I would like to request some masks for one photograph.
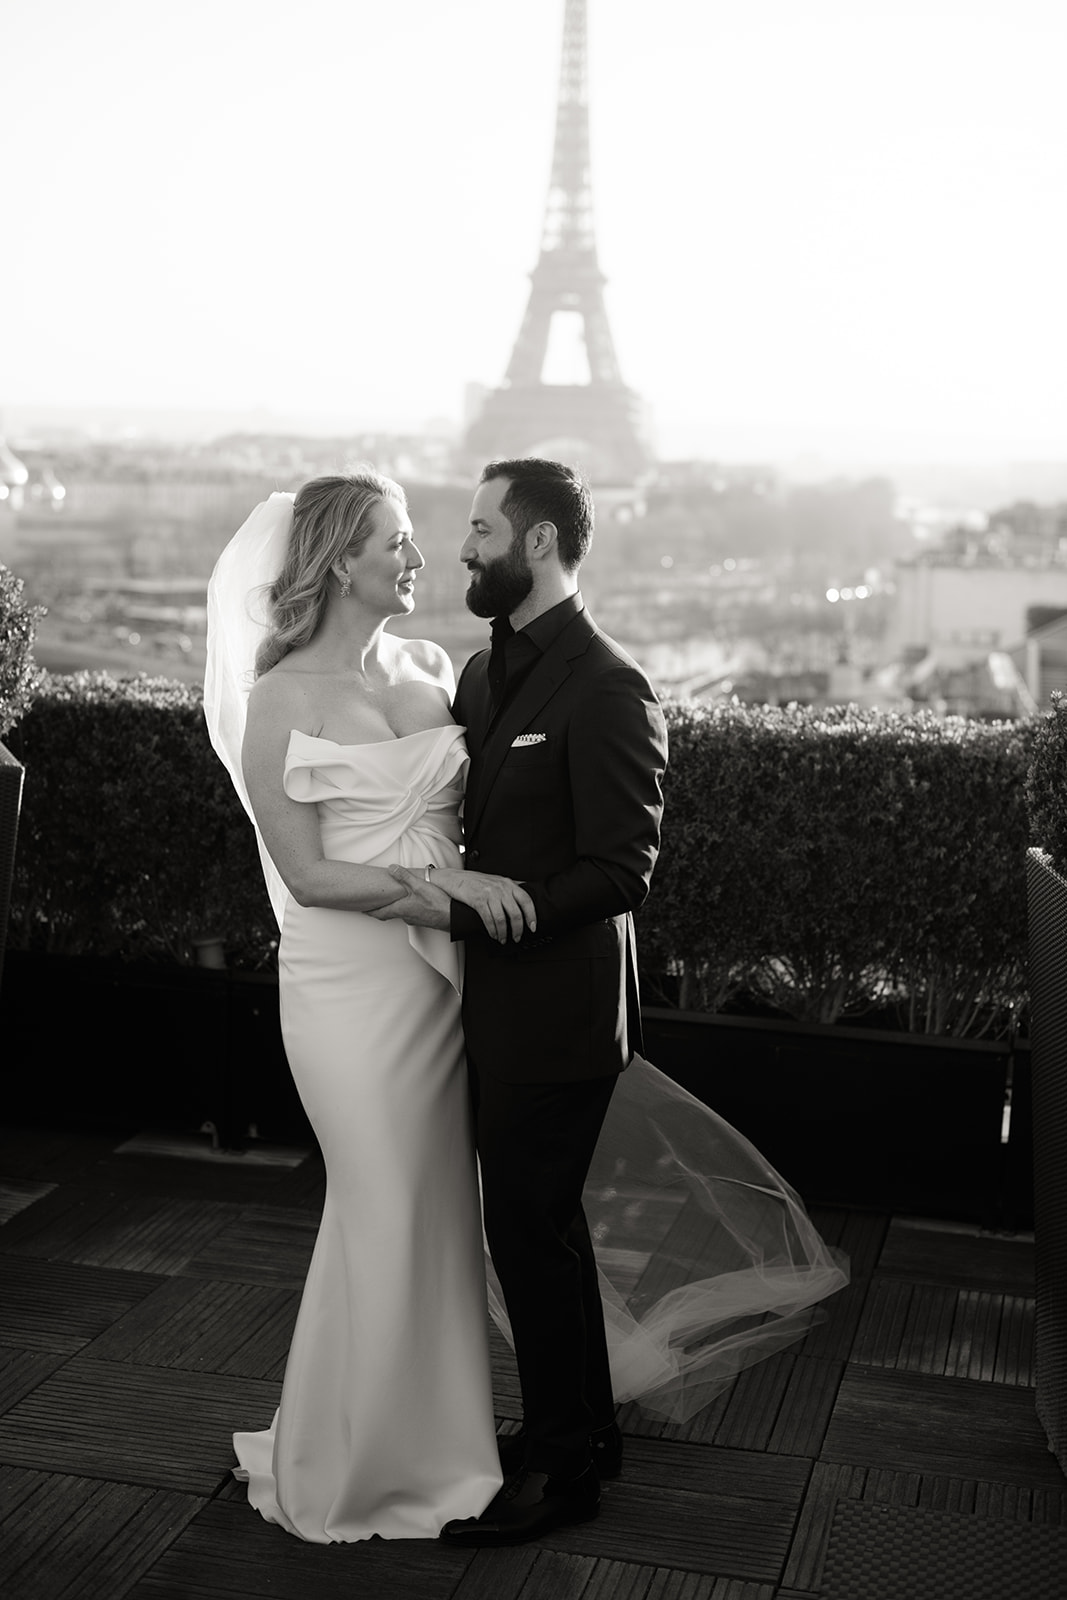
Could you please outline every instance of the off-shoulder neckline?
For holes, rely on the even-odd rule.
[[[409,739],[421,737],[429,733],[438,734],[446,731],[455,733],[465,731],[461,725],[453,723],[440,725],[403,735],[395,735],[391,740],[364,741],[349,743],[341,743],[324,736],[307,734],[297,729],[290,730],[290,743],[294,736],[315,742],[328,744],[340,750],[372,748],[392,745]]]

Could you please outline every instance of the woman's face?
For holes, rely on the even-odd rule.
[[[355,597],[369,610],[383,616],[405,614],[413,610],[415,573],[426,564],[412,537],[412,525],[407,513],[395,500],[385,499],[376,506],[372,514],[372,529],[358,554],[347,557]]]

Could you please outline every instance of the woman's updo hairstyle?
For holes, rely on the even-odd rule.
[[[369,468],[354,473],[316,478],[305,483],[295,496],[292,527],[283,569],[268,591],[269,631],[256,653],[255,670],[257,678],[272,668],[292,650],[305,645],[313,638],[325,613],[333,564],[346,550],[358,553],[373,529],[373,513],[378,504],[390,498],[406,511],[406,499],[400,485]]]

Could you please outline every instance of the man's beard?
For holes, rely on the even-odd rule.
[[[507,554],[484,565],[473,573],[465,598],[469,610],[476,616],[490,618],[510,615],[529,595],[533,586],[533,572],[525,551],[523,535],[514,538]]]

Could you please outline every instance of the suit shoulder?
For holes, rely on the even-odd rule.
[[[461,670],[459,678],[460,685],[467,678],[487,669],[490,653],[490,649],[486,647],[470,656]]]
[[[650,684],[647,674],[635,659],[615,640],[598,628],[595,628],[587,654],[591,657],[593,664],[603,671],[624,670],[634,673],[646,684]]]

